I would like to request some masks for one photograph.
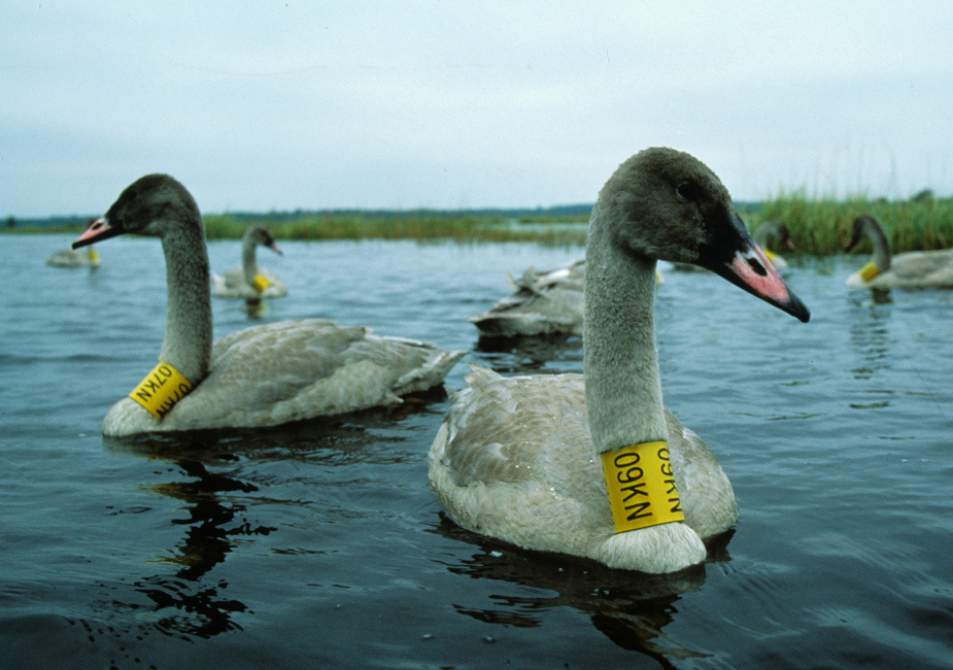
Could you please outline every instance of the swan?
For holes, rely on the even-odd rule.
[[[265,298],[275,298],[287,296],[287,287],[266,269],[259,268],[256,257],[256,246],[262,245],[281,255],[281,251],[270,232],[259,226],[250,226],[243,235],[242,254],[242,266],[230,270],[222,275],[212,273],[212,292],[214,296],[224,298],[242,298],[255,301]]]
[[[769,241],[772,237],[776,237],[779,244],[784,245],[787,249],[792,250],[795,248],[793,242],[790,237],[790,233],[786,225],[780,221],[776,220],[769,220],[758,227],[752,234],[752,238],[757,245],[762,249],[765,255],[772,264],[776,270],[787,269],[788,264],[783,257],[770,251],[766,248]]]
[[[580,259],[569,264],[541,272],[529,267],[518,280],[507,274],[507,281],[514,290],[513,294],[498,302],[488,311],[468,317],[468,321],[477,326],[483,336],[492,337],[537,336],[558,333],[581,335],[584,306],[583,288],[585,267],[585,259]]]
[[[892,256],[888,239],[880,223],[873,216],[863,215],[853,221],[852,234],[845,251],[850,251],[866,236],[871,240],[873,247],[873,256],[870,262],[857,272],[850,275],[845,282],[848,287],[878,289],[901,288],[923,288],[930,287],[953,288],[953,250],[946,250],[919,252],[909,252]]]
[[[582,336],[583,327],[585,258],[541,273],[530,266],[518,280],[507,274],[507,280],[514,292],[483,313],[469,316],[467,320],[477,326],[483,337],[500,337],[535,336],[557,334]],[[658,285],[664,284],[664,277],[656,270],[656,280]]]
[[[715,174],[693,156],[666,148],[648,148],[625,161],[602,188],[590,219],[586,259],[584,375],[572,374],[506,377],[472,365],[467,387],[456,394],[432,445],[429,460],[429,482],[450,517],[464,528],[526,548],[588,557],[611,567],[666,574],[703,562],[707,553],[703,541],[728,529],[739,515],[732,487],[713,454],[697,435],[677,421],[663,406],[654,330],[655,260],[698,263],[806,323],[810,311],[788,289],[747,232],[732,205],[729,194]],[[659,524],[634,529],[646,519]],[[610,507],[607,479],[614,501]]]
[[[271,323],[231,333],[213,344],[208,260],[203,223],[197,204],[185,187],[168,175],[154,174],[142,177],[125,189],[110,209],[73,243],[73,249],[128,233],[160,237],[166,264],[168,296],[165,332],[157,367],[125,398],[112,407],[103,423],[104,436],[125,436],[149,432],[242,427],[258,427],[400,403],[403,395],[438,385],[464,352],[450,353],[426,343],[400,338],[374,336],[367,328],[338,326],[332,321],[316,319]]]
[[[771,236],[778,237],[778,242],[790,250],[795,249],[789,232],[785,224],[777,220],[769,220],[758,227],[752,234],[752,238],[775,268],[777,271],[787,269],[788,265],[785,259],[781,256],[772,252],[766,248]],[[705,268],[689,263],[674,263],[674,269],[679,271],[700,272],[706,272]]]
[[[76,251],[72,249],[66,249],[60,250],[49,256],[45,261],[47,265],[58,267],[83,267],[98,268],[101,263],[99,255],[91,246],[85,253]]]

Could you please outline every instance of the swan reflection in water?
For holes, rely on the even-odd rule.
[[[706,577],[704,564],[677,573],[656,575],[608,568],[596,562],[565,555],[528,551],[464,530],[441,513],[440,523],[429,531],[455,541],[476,545],[479,549],[471,558],[453,562],[435,559],[451,573],[476,579],[489,579],[554,593],[550,596],[492,595],[492,603],[485,607],[453,606],[457,612],[485,623],[524,628],[544,626],[543,612],[559,607],[570,607],[588,614],[594,627],[620,648],[642,654],[653,659],[664,668],[676,668],[672,661],[709,657],[707,653],[690,649],[669,638],[662,630],[673,621],[677,613],[676,604],[684,594],[702,590]],[[730,530],[716,538],[708,545],[708,563],[723,563],[731,560],[727,548],[735,530]]]
[[[160,616],[154,623],[155,628],[167,635],[184,639],[207,638],[242,627],[234,621],[234,615],[249,610],[244,603],[225,594],[228,582],[209,579],[208,574],[226,559],[235,547],[235,539],[269,535],[278,528],[251,524],[242,517],[247,507],[227,494],[249,494],[258,491],[256,486],[231,476],[210,471],[209,467],[223,457],[202,457],[194,445],[183,450],[180,438],[143,436],[134,440],[105,439],[108,449],[167,461],[188,479],[178,479],[148,486],[153,492],[179,500],[187,516],[170,522],[185,530],[183,539],[166,554],[156,557],[159,564],[173,566],[176,571],[144,577],[133,582],[134,589],[152,601],[151,609]]]

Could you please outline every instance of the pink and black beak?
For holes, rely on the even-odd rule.
[[[711,221],[708,228],[710,242],[702,246],[697,264],[714,272],[739,287],[786,312],[804,322],[809,322],[810,312],[800,299],[789,290],[764,253],[751,238],[744,225],[735,212],[724,211],[718,220]]]
[[[92,223],[86,231],[71,244],[73,250],[117,236],[125,232],[121,225],[111,226],[107,222],[105,217],[101,217]]]

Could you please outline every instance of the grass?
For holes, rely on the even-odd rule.
[[[871,200],[860,196],[838,201],[830,198],[810,199],[801,192],[781,195],[763,202],[757,212],[747,218],[752,229],[770,219],[779,219],[787,225],[796,248],[794,252],[784,251],[786,255],[801,254],[822,256],[840,253],[849,240],[854,219],[862,214],[869,214],[878,220],[886,231],[894,253],[910,251],[945,249],[953,247],[953,198],[937,199],[929,191],[925,191],[906,201]],[[858,253],[870,252],[870,244],[866,241],[858,246]]]
[[[249,225],[265,225],[278,239],[301,240],[359,239],[477,242],[532,241],[544,244],[582,246],[585,242],[585,207],[574,206],[570,212],[554,214],[549,212],[523,214],[516,217],[486,212],[445,212],[424,210],[409,212],[361,212],[277,213],[254,215],[207,215],[205,219],[207,238],[212,239],[239,239]],[[840,253],[849,238],[853,219],[862,214],[869,214],[878,219],[886,230],[894,252],[953,248],[953,198],[936,198],[927,190],[905,202],[855,197],[839,200],[831,198],[808,198],[802,190],[780,195],[743,209],[741,214],[751,229],[770,219],[779,219],[788,225],[796,250],[771,249],[789,255],[800,254],[822,256]],[[74,225],[8,226],[0,228],[0,232],[21,233],[80,233],[84,220],[76,216]],[[858,253],[867,253],[871,247],[865,242],[858,246]]]
[[[299,218],[275,222],[263,216],[261,220],[237,220],[227,215],[214,215],[205,217],[206,234],[209,239],[240,238],[248,225],[261,225],[269,229],[277,239],[308,240],[353,239],[408,239],[422,241],[439,240],[499,242],[514,241],[533,241],[551,244],[584,244],[586,231],[569,227],[511,226],[506,218],[487,216],[455,216],[436,214],[414,214],[406,216],[380,216],[353,214],[340,215],[327,214],[323,215],[304,215]]]

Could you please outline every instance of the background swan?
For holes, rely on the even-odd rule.
[[[257,300],[263,298],[275,298],[287,296],[287,287],[268,270],[258,267],[256,249],[258,245],[264,246],[281,255],[282,253],[270,232],[259,226],[252,226],[247,229],[243,236],[242,249],[242,266],[234,268],[221,275],[212,273],[212,291],[214,296],[225,298],[243,298],[249,300]]]
[[[703,561],[707,552],[702,540],[728,529],[738,516],[732,487],[711,451],[663,408],[654,332],[655,260],[698,263],[759,297],[807,322],[810,312],[786,287],[760,249],[754,244],[732,206],[727,190],[708,168],[688,154],[653,147],[625,161],[601,190],[590,221],[586,255],[585,374],[505,378],[477,367],[469,377],[470,385],[456,395],[431,449],[429,471],[431,485],[452,519],[466,528],[530,549],[585,556],[614,567],[657,573],[673,572]],[[604,453],[612,463],[626,446],[647,444],[653,451],[661,441],[668,444],[654,453],[661,459],[667,449],[674,479],[681,497],[684,520],[616,533],[601,461]]]
[[[888,238],[879,222],[871,216],[863,215],[854,220],[850,241],[844,251],[850,251],[865,237],[871,240],[873,247],[873,255],[871,261],[859,271],[850,275],[846,281],[848,287],[879,289],[898,288],[926,288],[930,287],[953,288],[953,250],[946,250],[923,252],[911,252],[892,255]]]
[[[166,175],[147,175],[128,186],[106,213],[72,244],[76,248],[127,232],[161,237],[167,272],[168,298],[165,334],[157,367],[131,395],[144,393],[172,409],[159,419],[130,397],[121,399],[108,413],[103,424],[104,435],[119,436],[148,432],[233,427],[257,427],[399,403],[403,395],[438,385],[464,352],[449,353],[430,344],[399,338],[374,336],[364,327],[339,327],[330,321],[314,319],[267,324],[233,333],[212,344],[212,331],[208,260],[202,219],[194,199],[180,183]],[[187,391],[182,385],[194,387],[175,404],[176,396]],[[168,398],[161,393],[167,388],[175,392]]]
[[[513,294],[498,302],[488,311],[468,317],[468,321],[477,326],[483,336],[492,337],[536,336],[557,333],[581,335],[584,305],[583,289],[585,266],[584,258],[572,263],[539,273],[530,266],[518,280],[507,274],[507,280],[514,290]]]
[[[60,250],[49,256],[45,261],[47,265],[58,267],[83,267],[98,268],[101,263],[99,255],[91,246],[84,252],[68,249]]]

